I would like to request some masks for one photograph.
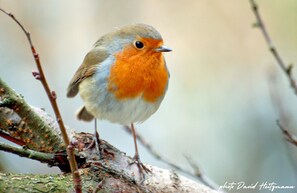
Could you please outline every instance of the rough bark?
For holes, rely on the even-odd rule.
[[[0,78],[0,129],[21,142],[25,145],[30,149],[39,151],[44,152],[56,152],[65,149],[56,121],[51,118],[46,112],[41,109],[32,107],[26,103],[23,96],[17,93],[12,89]]]
[[[0,192],[11,193],[27,193],[25,192],[35,193],[46,192],[51,193],[72,192],[73,188],[73,185],[70,174],[48,175],[17,174],[0,173]],[[125,193],[148,192],[160,193],[169,192],[176,193],[185,192],[196,193],[194,192],[209,193],[213,193],[216,192],[202,185],[194,185],[197,187],[195,189],[191,188],[194,184],[182,184],[175,186],[166,187],[167,183],[160,183],[163,187],[158,187],[150,185],[148,189],[143,190],[137,185],[132,183],[126,182],[126,183],[121,179],[110,176],[106,176],[104,180],[98,181],[99,179],[94,180],[97,177],[90,178],[90,174],[86,171],[82,170],[83,189],[85,193],[86,192],[110,193],[118,193],[120,192]]]

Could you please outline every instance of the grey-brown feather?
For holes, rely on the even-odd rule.
[[[73,97],[77,95],[78,91],[78,86],[80,82],[84,80],[84,79],[93,75],[96,71],[98,65],[108,57],[108,54],[106,50],[101,47],[97,47],[93,49],[86,55],[82,64],[78,69],[70,82],[70,83],[67,90],[67,97]]]
[[[78,119],[78,120],[91,121],[93,120],[94,116],[89,113],[86,109],[85,106],[81,106],[83,107],[79,108],[76,114],[76,115]]]
[[[132,39],[134,40],[139,37],[149,38],[156,39],[162,39],[162,37],[158,31],[156,29],[149,25],[145,24],[134,24],[130,25],[124,26],[113,31],[101,37],[94,45],[95,47],[98,46],[103,45],[108,46],[114,39],[114,37],[118,37],[116,38],[124,40],[128,39]],[[119,43],[121,42],[116,42]]]

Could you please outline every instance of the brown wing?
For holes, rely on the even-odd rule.
[[[77,95],[78,91],[78,86],[80,82],[81,82],[88,77],[92,76],[95,72],[98,66],[102,62],[108,57],[108,54],[106,50],[102,48],[98,47],[95,47],[86,55],[82,64],[78,69],[70,82],[70,83],[67,90],[67,97],[73,97]]]
[[[89,113],[86,109],[85,106],[82,106],[82,107],[78,109],[76,115],[78,119],[79,120],[88,121],[92,121],[94,117],[94,116]]]

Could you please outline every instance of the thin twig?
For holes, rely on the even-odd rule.
[[[283,133],[287,141],[291,143],[296,146],[297,146],[297,141],[296,137],[289,132],[280,122],[281,121],[277,121],[277,124]]]
[[[55,155],[50,153],[44,153],[27,149],[25,148],[18,148],[4,143],[0,143],[0,150],[1,150],[18,155],[22,157],[26,157],[31,159],[36,160],[41,162],[50,164],[55,162]]]
[[[296,94],[297,94],[297,85],[295,80],[292,75],[292,65],[290,65],[287,67],[280,56],[271,39],[267,31],[263,21],[260,14],[258,10],[258,7],[254,0],[250,0],[250,3],[255,16],[257,21],[257,25],[261,30],[265,39],[267,44],[268,44],[269,49],[275,58],[278,64],[286,75],[289,81],[291,86]],[[277,124],[285,136],[287,140],[288,141],[293,144],[297,146],[297,141],[295,137],[282,125],[281,125],[279,121],[277,121]]]
[[[255,2],[254,0],[250,0],[250,3],[252,7],[252,9],[257,21],[257,25],[255,26],[259,27],[262,32],[269,49],[271,53],[272,53],[278,64],[286,75],[290,83],[290,84],[294,91],[297,96],[297,85],[295,80],[292,75],[292,65],[287,66],[282,59],[279,54],[270,37],[266,28],[260,14],[258,10],[258,6]]]
[[[218,190],[219,188],[220,187],[216,184],[210,179],[205,175],[204,174],[204,173],[200,168],[189,155],[184,155],[186,159],[190,165],[193,169],[194,171],[194,175],[200,178],[198,179],[204,184],[212,188],[213,189],[214,189]],[[221,192],[223,191],[221,190],[220,190]]]
[[[165,163],[171,167],[183,173],[198,179],[200,181],[205,185],[213,189],[217,189],[218,186],[213,182],[210,179],[206,178],[202,172],[193,174],[193,173],[177,165],[171,161],[165,158],[156,151],[154,149],[151,144],[148,143],[141,135],[136,132],[136,137],[139,142],[158,160],[159,160]],[[130,127],[126,126],[123,128],[130,134],[132,134],[132,131]],[[195,167],[195,171],[197,171],[198,165],[196,169]]]
[[[26,30],[22,24],[17,20],[13,14],[7,12],[1,8],[0,7],[0,11],[12,18],[21,28],[22,30],[25,34],[30,45],[31,49],[38,71],[39,72],[33,72],[33,76],[37,79],[40,80],[44,88],[49,99],[55,114],[57,122],[58,122],[64,142],[67,148],[67,153],[69,162],[73,176],[75,191],[78,193],[82,192],[82,184],[74,154],[73,147],[71,147],[70,141],[68,137],[64,123],[57,104],[56,101],[56,97],[57,99],[56,93],[50,89],[48,85],[44,74],[43,71],[38,53],[36,51],[31,39],[30,33]]]
[[[274,106],[278,115],[280,121],[287,124],[286,125],[286,126],[290,126],[291,124],[292,116],[285,108],[283,103],[282,96],[281,97],[282,92],[277,88],[277,84],[276,84],[278,80],[274,70],[271,69],[269,72],[269,81],[268,79],[269,87],[269,91],[273,106]]]

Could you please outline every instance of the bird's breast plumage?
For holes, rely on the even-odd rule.
[[[141,96],[146,102],[153,103],[157,101],[161,97],[164,95],[167,89],[169,74],[166,65],[165,60],[162,54],[153,50],[148,50],[142,53],[141,53],[132,46],[127,46],[124,50],[120,52],[115,54],[115,63],[111,67],[110,71],[110,75],[108,79],[108,91],[114,94],[117,99],[120,100],[133,99],[134,97]],[[163,43],[156,40],[156,44]]]

